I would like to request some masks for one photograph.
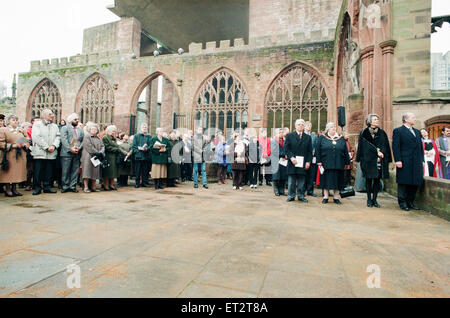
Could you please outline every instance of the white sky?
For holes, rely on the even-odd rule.
[[[29,71],[30,61],[73,56],[81,52],[83,31],[86,28],[119,20],[113,13],[106,9],[106,6],[113,4],[114,0],[0,0],[0,80],[5,82],[9,88],[12,82],[13,74]],[[450,24],[446,23],[438,33],[432,34],[431,52],[444,52],[450,51]],[[432,16],[446,15],[450,14],[450,0],[433,0]]]

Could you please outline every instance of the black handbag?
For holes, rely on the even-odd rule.
[[[344,188],[340,193],[341,198],[345,198],[355,196],[355,191],[353,187],[351,186]]]
[[[5,142],[5,149],[3,155],[1,166],[1,170],[3,171],[7,171],[9,168],[9,161],[7,159],[7,145]],[[12,145],[11,144],[10,151],[12,147]]]

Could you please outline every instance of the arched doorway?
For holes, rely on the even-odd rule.
[[[272,135],[271,129],[287,127],[292,130],[295,129],[295,121],[300,118],[312,122],[312,131],[317,132],[325,129],[328,117],[328,98],[325,87],[317,75],[306,66],[300,63],[295,63],[282,71],[272,83],[266,96],[266,126],[268,129],[268,134]]]
[[[196,95],[195,104],[195,126],[201,126],[205,131],[209,129],[212,136],[217,129],[227,134],[227,131],[233,131],[237,130],[241,131],[248,127],[248,94],[241,80],[234,73],[227,69],[222,68],[211,75],[204,81]]]
[[[41,113],[44,109],[48,109],[52,110],[55,115],[55,123],[58,124],[61,122],[62,116],[62,102],[60,93],[57,87],[50,79],[46,78],[39,83],[33,90],[30,96],[29,100],[29,104],[27,114],[27,120],[29,121],[33,118],[41,118]]]
[[[442,131],[443,127],[450,127],[450,115],[440,115],[442,116],[437,116],[432,118],[425,121],[425,127],[427,130],[429,134],[429,138],[430,138],[434,140],[442,136]]]
[[[151,134],[155,134],[157,128],[162,127],[167,132],[176,128],[175,115],[179,108],[179,99],[176,87],[172,81],[163,73],[157,72],[146,78],[138,87],[132,101],[132,107],[131,112],[133,118],[130,129],[131,133],[137,133],[142,123],[147,123]]]
[[[99,125],[101,130],[106,128],[106,127],[114,122],[114,91],[108,80],[102,75],[98,73],[95,73],[89,77],[82,86],[78,94],[76,101],[76,111],[78,114],[82,123],[93,122]]]

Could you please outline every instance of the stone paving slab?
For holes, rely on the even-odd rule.
[[[123,188],[116,192],[45,195],[33,197],[28,193],[22,198],[0,199],[0,297],[202,297],[248,298],[259,297],[450,297],[450,227],[448,222],[424,212],[404,212],[398,209],[394,198],[384,195],[380,197],[381,209],[370,209],[365,206],[365,194],[343,200],[343,206],[321,205],[321,198],[311,198],[308,204],[297,202],[286,203],[286,197],[276,198],[269,187],[261,187],[255,190],[233,191],[230,186],[211,185],[209,190],[193,189],[191,182],[176,188],[163,190]],[[68,289],[66,267],[70,264],[79,264],[81,271],[81,289]],[[381,289],[367,289],[367,267],[372,263],[381,267]]]

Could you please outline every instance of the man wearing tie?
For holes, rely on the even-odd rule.
[[[67,117],[67,125],[61,128],[61,154],[60,152],[62,171],[62,193],[73,192],[77,193],[76,185],[78,178],[78,171],[80,167],[81,151],[81,147],[84,137],[83,129],[78,127],[79,123],[78,115],[74,113]]]
[[[418,210],[419,208],[414,205],[414,201],[418,187],[423,184],[423,174],[424,152],[422,144],[420,131],[412,127],[416,121],[416,116],[409,112],[402,116],[403,125],[401,127],[394,129],[393,134],[392,148],[397,171],[396,175],[398,186],[398,202],[401,209],[407,211],[411,209]]]
[[[288,202],[294,201],[297,193],[299,201],[307,203],[309,201],[305,198],[306,184],[306,174],[310,167],[312,159],[312,143],[311,138],[308,134],[304,133],[305,123],[304,119],[298,119],[295,124],[296,130],[286,136],[285,149],[289,160],[287,169],[288,175]]]

